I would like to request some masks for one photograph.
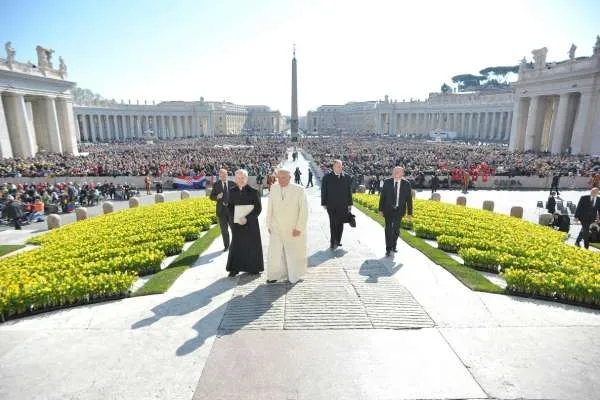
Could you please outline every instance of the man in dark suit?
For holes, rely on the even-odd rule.
[[[591,195],[585,195],[580,198],[575,212],[575,216],[581,223],[581,230],[575,242],[576,246],[580,247],[581,240],[583,239],[585,249],[589,248],[590,226],[593,222],[597,221],[599,217],[600,204],[600,200],[598,197],[599,189],[595,187],[591,191]]]
[[[413,209],[412,204],[412,192],[410,182],[404,178],[404,169],[401,167],[395,167],[391,178],[385,180],[380,196],[379,207],[379,213],[385,220],[386,256],[390,256],[393,252],[397,252],[397,240],[399,236],[402,217],[406,214],[408,219],[412,218]]]
[[[343,165],[341,160],[334,160],[331,172],[325,175],[322,180],[321,189],[321,204],[326,210],[329,216],[330,226],[330,248],[334,250],[341,245],[341,239],[343,231],[343,225],[347,218],[353,204],[351,186],[352,188],[352,178],[343,172]]]
[[[553,214],[556,212],[556,206],[555,193],[556,192],[552,191],[547,201],[546,206],[548,213]]]
[[[227,208],[229,204],[229,189],[234,186],[234,182],[228,180],[228,173],[226,169],[219,169],[219,181],[214,184],[210,197],[214,201],[216,201],[216,214],[218,218],[224,245],[224,252],[229,249],[230,240],[229,229],[232,228],[232,221],[229,215]]]

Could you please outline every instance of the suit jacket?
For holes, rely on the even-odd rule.
[[[353,204],[352,195],[352,177],[342,172],[339,178],[332,171],[323,177],[321,187],[321,205],[331,209],[345,209]]]
[[[226,211],[229,199],[229,193],[224,192],[224,186],[222,181],[218,181],[213,187],[210,196],[211,200],[216,201],[216,212],[217,216],[219,216]],[[228,180],[227,183],[229,191],[235,186],[235,182]],[[221,199],[217,199],[217,196],[221,193],[223,193],[223,197]]]
[[[547,211],[553,215],[556,210],[556,201],[554,197],[552,196],[551,195],[548,199],[546,207]]]
[[[585,195],[580,197],[575,213],[576,218],[583,222],[587,222],[591,223],[598,217],[600,208],[600,196],[596,196],[595,205],[592,205],[590,195]]]
[[[384,181],[383,188],[380,194],[379,211],[383,212],[385,216],[389,216],[394,211],[396,200],[396,193],[394,189],[394,178],[389,178]],[[410,183],[407,179],[403,178],[400,181],[398,210],[401,216],[404,216],[405,214],[412,215],[413,211],[412,198],[412,192]]]

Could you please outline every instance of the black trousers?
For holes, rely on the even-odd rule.
[[[593,221],[582,221],[581,224],[581,230],[578,235],[575,242],[579,243],[583,239],[584,243],[584,247],[587,249],[589,248],[590,230],[590,226]]]
[[[399,211],[393,211],[384,215],[385,223],[385,231],[386,251],[391,251],[395,249],[397,245],[397,240],[399,236],[402,217]]]
[[[555,191],[557,195],[559,194],[559,190],[558,185],[551,185],[550,192]]]
[[[347,213],[347,208],[342,209],[326,208],[329,216],[330,228],[330,245],[332,246],[341,244],[341,237],[342,237],[344,221]]]
[[[311,186],[311,187],[315,186],[313,184],[312,177],[309,178],[306,188],[307,187]]]
[[[230,242],[230,238],[229,229],[232,229],[232,220],[228,212],[224,211],[219,215],[218,219],[224,246],[225,248],[229,248]]]

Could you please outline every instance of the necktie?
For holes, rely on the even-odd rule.
[[[394,186],[395,198],[396,196],[395,207],[397,208],[399,204],[399,198],[398,183],[399,182],[395,181]]]
[[[224,181],[224,192],[223,201],[226,202],[227,202],[228,194],[228,188],[227,181]]]

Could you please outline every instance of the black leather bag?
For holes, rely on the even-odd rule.
[[[351,214],[353,213],[348,212],[346,216],[346,220],[344,222],[349,224],[351,227],[355,228],[356,226],[356,222],[355,215]]]

